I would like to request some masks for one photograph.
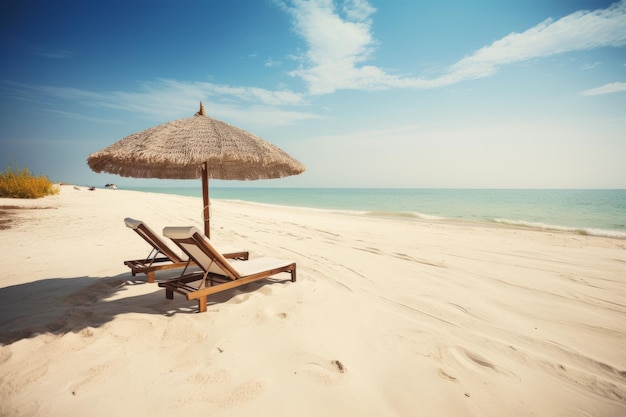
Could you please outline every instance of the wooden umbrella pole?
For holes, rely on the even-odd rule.
[[[209,195],[209,189],[208,168],[206,160],[202,167],[202,183],[203,205],[203,209],[204,231],[206,236],[210,239],[210,218]]]

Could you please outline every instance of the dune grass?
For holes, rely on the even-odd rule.
[[[49,195],[53,195],[59,193],[59,187],[54,184],[45,176],[41,174],[38,176],[33,175],[27,167],[20,170],[17,166],[13,168],[10,164],[7,169],[0,173],[0,197],[11,198],[40,198]]]

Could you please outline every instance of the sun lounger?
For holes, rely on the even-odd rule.
[[[163,234],[179,246],[189,257],[192,261],[202,269],[202,273],[188,274],[175,279],[159,283],[159,286],[166,289],[166,298],[172,299],[174,291],[186,296],[188,300],[197,299],[199,312],[205,312],[207,308],[207,296],[272,276],[282,272],[290,273],[292,283],[296,281],[296,264],[292,261],[270,258],[258,258],[246,261],[227,259],[214,248],[210,240],[194,227],[167,227],[163,230]]]
[[[183,259],[174,251],[154,232],[142,221],[129,218],[125,218],[124,221],[127,227],[132,229],[150,245],[152,249],[146,258],[142,259],[124,261],[124,264],[130,268],[133,276],[139,273],[145,273],[149,283],[154,283],[155,271],[187,267],[189,263],[187,259]],[[247,260],[249,255],[247,251],[232,251],[223,255],[224,257],[236,259]]]

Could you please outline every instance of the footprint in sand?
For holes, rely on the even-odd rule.
[[[0,393],[2,396],[15,394],[24,390],[24,388],[36,382],[41,378],[48,373],[49,368],[47,364],[39,364],[34,362],[18,370],[8,372],[0,378],[1,383],[0,386]]]
[[[229,301],[231,303],[236,304],[240,304],[248,300],[251,296],[249,293],[241,293],[232,297]]]
[[[72,383],[69,388],[73,395],[77,395],[84,390],[91,389],[96,385],[102,381],[110,378],[111,374],[115,372],[115,368],[118,364],[113,361],[109,361],[93,366],[79,375],[77,380]]]
[[[495,372],[513,379],[520,379],[515,373],[496,364],[477,353],[461,347],[452,347],[445,350],[444,357],[448,359],[448,364],[458,368],[459,365],[462,369],[480,372]]]
[[[227,409],[238,407],[256,400],[262,396],[267,390],[267,383],[262,380],[252,380],[233,386],[229,375],[227,379],[218,384],[220,376],[214,379],[210,376],[197,374],[188,381],[195,386],[204,386],[207,377],[210,384],[209,389],[203,390],[201,395],[191,395],[191,391],[188,392],[189,395],[183,396],[168,404],[169,410],[179,416],[181,408],[188,409],[190,404],[196,403],[217,411]]]
[[[301,366],[295,373],[297,375],[303,376],[311,381],[327,385],[337,385],[342,382],[347,372],[346,366],[339,360],[319,360],[321,361],[309,362]]]
[[[217,387],[221,387],[232,382],[233,376],[231,372],[225,369],[217,369],[213,370],[205,370],[194,374],[190,377],[188,381],[194,384],[200,384],[209,388]]]
[[[73,307],[95,302],[99,299],[109,295],[125,285],[125,281],[120,279],[108,279],[106,280],[96,281],[92,284],[85,287],[70,295],[64,299],[63,304],[68,307]]]
[[[266,383],[261,380],[251,380],[239,385],[233,389],[224,391],[215,397],[213,400],[218,406],[225,408],[232,408],[255,400],[262,396],[267,389],[266,387]]]
[[[439,368],[438,371],[438,376],[442,378],[449,381],[456,382],[457,380],[457,378],[444,371],[443,369]]]
[[[281,321],[287,319],[288,315],[284,312],[280,312],[276,313],[270,308],[260,311],[254,315],[254,319],[255,323],[259,324],[263,324],[269,320],[277,320]]]
[[[268,285],[264,285],[256,291],[258,293],[267,296],[269,296],[273,294],[273,289]]]

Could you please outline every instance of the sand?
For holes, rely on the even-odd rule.
[[[0,416],[162,416],[183,415],[226,416],[626,416],[626,240],[463,222],[381,218],[325,211],[216,200],[212,201],[212,238],[214,245],[248,249],[252,257],[267,256],[296,260],[299,280],[292,284],[287,274],[211,297],[207,313],[197,314],[197,303],[178,295],[167,301],[163,290],[142,276],[133,277],[122,261],[147,255],[148,245],[122,222],[128,216],[143,220],[159,233],[166,226],[202,225],[200,198],[63,186],[60,194],[37,200],[0,199],[0,206],[16,206],[20,209],[0,209],[4,221],[10,212],[10,228],[0,230]],[[157,281],[171,277],[166,273],[156,274]]]

